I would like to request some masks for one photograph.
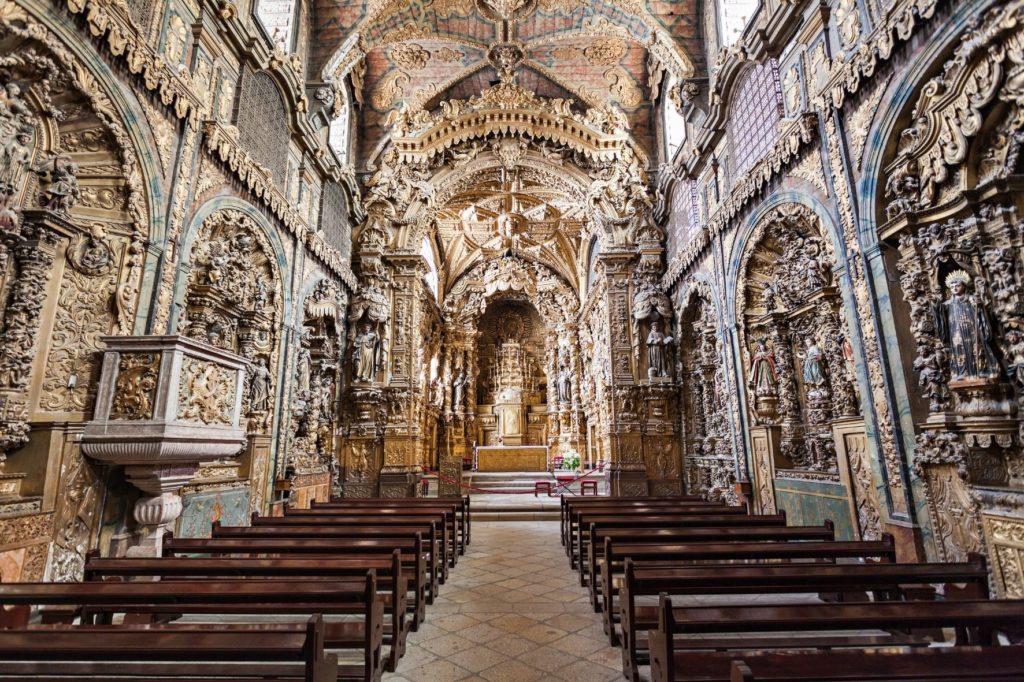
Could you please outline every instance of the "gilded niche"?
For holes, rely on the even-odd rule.
[[[110,413],[110,420],[149,420],[153,418],[153,412],[160,367],[160,355],[153,353],[125,353],[120,356],[115,392]]]
[[[189,356],[185,356],[182,363],[179,385],[179,403],[177,418],[181,420],[215,424],[231,425],[236,389],[236,380],[233,372],[214,363]]]

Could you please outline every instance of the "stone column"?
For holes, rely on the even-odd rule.
[[[8,453],[27,443],[29,430],[26,390],[31,376],[32,364],[37,352],[42,311],[54,265],[57,246],[61,238],[60,231],[69,233],[73,228],[62,219],[49,211],[24,211],[24,227],[20,233],[5,233],[3,238],[15,260],[15,277],[9,286],[10,296],[5,312],[6,327],[0,347],[0,464],[4,461]]]

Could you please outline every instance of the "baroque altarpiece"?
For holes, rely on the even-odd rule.
[[[184,537],[317,497],[415,496],[426,473],[438,473],[441,495],[458,494],[463,464],[489,448],[518,468],[538,469],[579,454],[582,469],[598,468],[610,496],[692,494],[787,513],[795,524],[833,519],[841,538],[896,536],[901,557],[953,560],[985,551],[1000,595],[1024,597],[1024,341],[1020,157],[1024,4],[1018,1],[850,0],[751,3],[747,24],[733,27],[717,3],[628,0],[445,0],[335,3],[310,0],[0,0],[0,580],[75,579],[89,550],[112,554],[156,552],[165,529]]]

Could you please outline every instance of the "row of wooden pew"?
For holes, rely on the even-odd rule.
[[[469,497],[448,499],[356,500],[319,504],[308,510],[287,510],[284,517],[253,517],[251,527],[227,527],[214,522],[210,539],[166,538],[161,558],[88,558],[82,583],[0,583],[0,680],[116,680],[120,682],[168,682],[181,680],[286,681],[380,680],[384,670],[393,671],[405,650],[406,637],[425,621],[427,609],[471,540]]]
[[[1024,680],[1024,647],[996,645],[1019,642],[1024,634],[1024,600],[990,600],[988,570],[983,556],[973,555],[964,563],[897,563],[894,539],[889,534],[876,541],[837,541],[831,521],[819,526],[787,526],[785,514],[753,515],[745,509],[688,497],[664,498],[562,498],[561,537],[571,564],[588,590],[611,644],[621,646],[624,675],[635,682],[640,679],[640,665],[649,664],[654,682],[770,681],[937,680]],[[943,628],[955,633],[947,642]]]

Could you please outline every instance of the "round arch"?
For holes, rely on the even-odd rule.
[[[270,247],[274,257],[274,263],[280,279],[282,302],[282,321],[293,317],[293,307],[291,277],[291,270],[288,264],[287,253],[278,233],[260,211],[250,203],[235,197],[216,197],[207,201],[195,210],[185,232],[180,253],[180,263],[190,263],[195,245],[195,241],[205,222],[212,216],[221,211],[236,210],[241,212],[257,226]],[[177,270],[174,288],[174,307],[168,329],[176,329],[180,321],[180,314],[183,307],[189,271],[184,267]]]

